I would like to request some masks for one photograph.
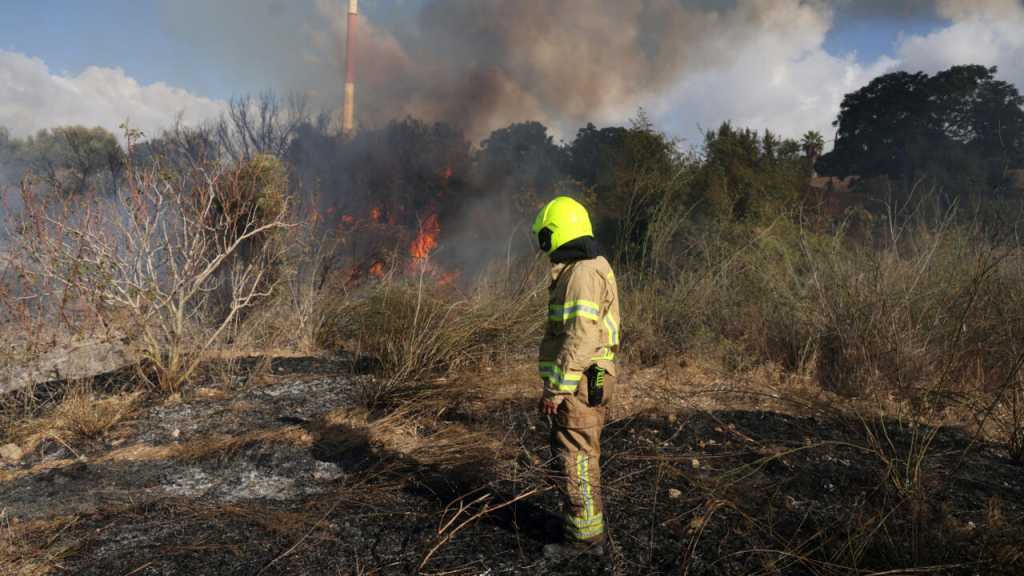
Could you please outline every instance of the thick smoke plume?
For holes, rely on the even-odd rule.
[[[474,140],[513,122],[537,119],[563,133],[588,120],[622,120],[639,106],[652,105],[687,73],[728,63],[732,46],[743,42],[750,30],[768,27],[791,27],[795,30],[818,24],[830,14],[821,4],[784,0],[758,0],[722,6],[666,0],[512,0],[427,0],[410,26],[393,29],[393,42],[379,41],[388,36],[376,31],[359,56],[362,70],[375,71],[361,82],[365,99],[377,100],[374,108],[364,111],[363,120],[376,124],[396,115],[445,120],[465,130]],[[335,21],[340,21],[340,12],[329,2]]]
[[[365,126],[379,126],[394,118],[409,115],[428,120],[444,120],[464,130],[474,141],[511,122],[538,119],[564,135],[584,121],[622,120],[641,106],[656,107],[685,74],[728,63],[735,46],[742,44],[752,31],[770,28],[789,30],[818,29],[831,18],[831,8],[825,2],[792,0],[755,0],[739,2],[684,2],[673,0],[423,0],[414,11],[407,3],[366,0],[359,47],[358,120]],[[224,53],[239,64],[252,82],[270,77],[281,86],[309,93],[318,105],[336,110],[341,101],[346,3],[335,0],[315,0],[312,5],[274,0],[227,0],[197,11],[194,2],[179,2],[167,7],[171,28],[188,37],[193,45]],[[393,13],[416,14],[404,19]]]
[[[1020,59],[998,57],[1020,51],[1013,30],[1024,11],[1019,0],[562,0],[362,0],[358,60],[357,119],[363,127],[376,127],[405,116],[452,123],[476,142],[497,128],[528,120],[538,120],[566,139],[584,122],[622,123],[641,107],[689,127],[726,120],[744,121],[796,135],[807,129],[827,130],[842,94],[862,86],[873,75],[897,67],[936,70],[963,63],[999,64],[1012,80]],[[164,5],[168,27],[204,57],[221,60],[236,92],[256,92],[268,88],[307,93],[315,106],[336,111],[342,102],[346,2],[339,0],[221,0],[217,2],[182,0]],[[952,23],[938,32],[901,39],[892,58],[861,64],[851,55],[831,55],[823,47],[826,35],[837,22],[927,21]],[[934,35],[961,31],[976,42],[943,41]],[[972,61],[968,62],[942,45],[955,46]],[[750,75],[757,79],[757,93],[744,79]],[[916,49],[921,42],[938,48]]]

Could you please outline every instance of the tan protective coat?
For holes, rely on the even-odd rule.
[[[595,364],[614,376],[617,372],[614,359],[619,343],[619,303],[615,275],[604,256],[565,264],[556,264],[551,268],[552,280],[549,290],[548,320],[539,353],[539,366],[540,374],[545,383],[545,396],[558,402],[567,397],[576,394],[584,372]]]

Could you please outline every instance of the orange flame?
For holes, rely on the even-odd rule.
[[[437,246],[437,238],[440,232],[440,227],[437,214],[430,214],[421,224],[418,234],[411,244],[409,251],[411,256],[416,260],[425,260]]]
[[[382,213],[380,207],[372,207],[370,211],[370,216],[372,221],[379,224],[381,221],[381,217]]]
[[[377,261],[370,267],[369,272],[370,274],[379,279],[384,277],[385,271],[384,263],[380,261]]]
[[[452,285],[459,280],[461,276],[461,272],[457,271],[452,271],[442,275],[438,281],[438,285],[442,287],[447,287]]]

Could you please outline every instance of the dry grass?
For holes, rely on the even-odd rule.
[[[77,456],[82,450],[84,445],[102,438],[122,422],[130,417],[141,404],[142,392],[125,393],[103,396],[95,393],[91,381],[84,381],[72,385],[59,403],[42,416],[13,421],[6,436],[8,441],[18,444],[25,453],[31,452],[43,441],[52,440],[62,445]]]
[[[418,416],[408,409],[399,410],[377,418],[364,409],[341,409],[329,413],[319,424],[318,434],[320,441],[332,444],[333,450],[342,453],[352,449],[355,442],[367,442],[370,449],[380,454],[388,454],[410,459],[418,465],[442,468],[452,468],[471,463],[486,467],[488,462],[493,463],[504,449],[498,439],[485,431],[470,429],[462,425],[447,423],[440,425]],[[360,431],[366,435],[353,435],[351,431]]]
[[[310,432],[294,426],[285,427],[255,431],[239,436],[217,435],[196,439],[188,442],[157,445],[142,443],[134,444],[113,450],[100,456],[92,458],[94,463],[180,460],[186,462],[196,462],[206,460],[227,461],[243,450],[257,445],[286,444],[309,448],[316,439]],[[56,469],[62,469],[75,464],[76,459],[61,459],[42,462],[30,468],[4,472],[0,471],[0,481],[9,482],[20,478],[37,475]]]
[[[484,359],[517,354],[537,338],[544,319],[544,281],[537,268],[527,268],[522,277],[501,287],[481,283],[468,295],[452,289],[434,286],[430,280],[422,277],[413,283],[402,281],[385,281],[345,300],[326,304],[317,338],[318,345],[325,350],[347,349],[372,357],[380,363],[381,378],[362,391],[363,405],[373,409],[409,401],[422,391],[424,380],[432,375],[442,375],[479,364]]]
[[[908,225],[869,247],[840,235],[822,235],[781,220],[766,228],[714,227],[680,235],[676,260],[661,264],[662,276],[623,271],[620,275],[624,297],[624,349],[629,358],[642,366],[685,357],[721,367],[722,373],[740,375],[764,365],[774,365],[799,378],[814,378],[820,388],[847,398],[910,401],[913,414],[931,421],[944,420],[950,411],[961,411],[964,425],[977,416],[990,429],[1001,428],[1002,440],[1013,446],[1024,421],[1024,409],[1019,406],[1021,360],[1024,349],[1024,247],[991,241],[981,228],[949,224]]]
[[[63,517],[18,523],[13,522],[0,510],[0,576],[41,576],[63,571],[61,561],[74,552],[76,546],[74,540],[67,535],[78,522],[78,517]]]
[[[280,443],[292,444],[297,446],[308,447],[313,444],[313,437],[306,431],[294,425],[280,428],[253,432],[238,436],[217,435],[198,439],[175,446],[170,452],[170,457],[186,461],[195,461],[213,459],[227,460],[246,448],[261,444]]]

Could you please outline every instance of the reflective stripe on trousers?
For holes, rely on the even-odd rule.
[[[603,423],[604,409],[592,408],[575,401],[567,401],[575,411],[586,411],[596,419],[597,425],[583,428],[570,428],[556,424],[552,427],[551,446],[559,467],[559,488],[562,498],[565,534],[568,539],[584,541],[600,539],[605,531],[600,474],[600,436]]]
[[[577,540],[588,540],[602,535],[604,531],[603,514],[595,512],[592,484],[590,476],[590,456],[580,452],[576,452],[576,478],[579,494],[582,501],[582,513],[578,514],[573,510],[567,511],[565,528],[568,535]]]

